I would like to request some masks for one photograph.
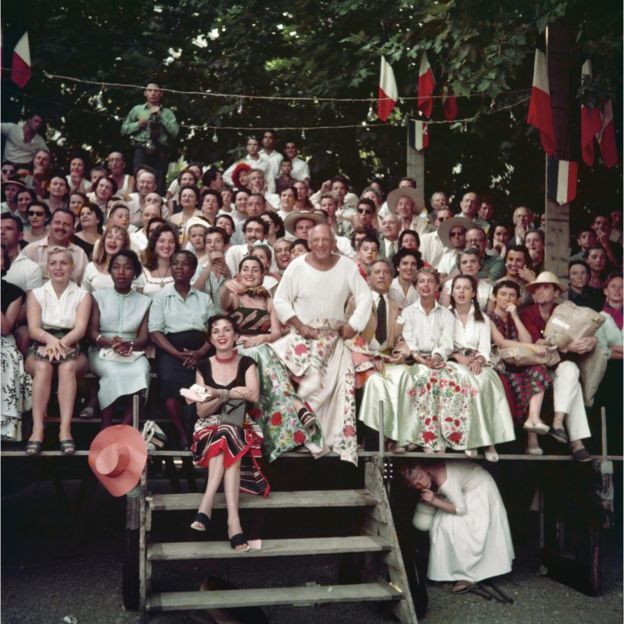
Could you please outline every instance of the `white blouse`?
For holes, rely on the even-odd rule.
[[[408,290],[407,294],[406,296],[399,282],[399,278],[395,277],[392,282],[388,293],[391,299],[397,303],[400,308],[406,308],[419,300],[419,296],[418,292],[414,286],[410,284]]]
[[[491,328],[489,318],[484,314],[484,322],[477,322],[474,317],[474,307],[471,305],[466,325],[464,325],[460,319],[455,316],[454,333],[454,341],[456,349],[470,349],[475,350],[489,362],[491,358]]]
[[[425,312],[419,300],[402,311],[401,315],[404,322],[402,334],[407,345],[411,351],[430,352],[439,356],[445,361],[454,349],[454,339],[453,335],[455,318],[452,313],[435,301],[434,307],[429,314]]]
[[[43,286],[32,290],[33,295],[41,307],[41,323],[44,328],[55,329],[73,329],[76,323],[76,312],[79,305],[85,295],[88,292],[73,282],[70,282],[59,298],[52,286],[51,281],[47,281]]]

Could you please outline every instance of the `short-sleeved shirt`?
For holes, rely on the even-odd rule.
[[[205,293],[191,287],[185,299],[176,291],[174,285],[169,285],[153,297],[153,302],[150,310],[148,327],[150,332],[158,331],[166,334],[192,330],[206,331],[208,319],[216,313],[212,299]]]

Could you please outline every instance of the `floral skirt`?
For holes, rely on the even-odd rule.
[[[511,367],[507,364],[503,373],[499,372],[504,385],[513,418],[517,424],[521,424],[526,420],[530,401],[533,396],[545,391],[552,385],[552,379],[546,367],[542,365],[534,365],[521,368]]]
[[[298,396],[311,406],[320,424],[324,441],[323,453],[333,452],[339,455],[341,459],[357,465],[356,413],[355,404],[355,376],[351,352],[345,344],[337,330],[333,328],[332,322],[321,319],[309,324],[323,329],[317,339],[305,339],[293,331],[269,346],[289,371],[292,378],[300,382],[297,391]]]
[[[322,452],[324,445],[321,428],[309,404],[298,395],[290,379],[288,370],[273,351],[265,345],[246,349],[239,348],[237,353],[253,358],[257,365],[261,389],[259,404],[261,409],[252,408],[251,415],[262,429],[264,454],[271,462],[282,454],[298,446],[304,445],[314,454]]]
[[[471,405],[475,391],[468,380],[459,376],[448,365],[441,369],[431,369],[421,364],[408,365],[386,365],[384,373],[375,373],[366,381],[359,419],[368,426],[379,431],[381,426],[380,400],[383,404],[384,418],[383,435],[403,445],[410,443],[435,450],[448,446],[457,450],[465,450],[470,425]]]
[[[23,358],[17,347],[13,336],[9,334],[1,337],[1,364],[2,376],[0,424],[2,440],[17,441],[22,441],[21,423],[22,413],[31,409],[32,380],[30,375],[25,372]]]

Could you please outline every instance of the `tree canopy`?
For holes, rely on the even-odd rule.
[[[34,76],[22,95],[25,106],[42,110],[56,139],[55,150],[62,158],[84,146],[97,161],[113,148],[131,148],[119,132],[121,121],[132,105],[142,101],[141,89],[101,86],[105,83],[143,85],[153,77],[169,90],[198,92],[191,95],[166,93],[165,104],[172,107],[183,126],[177,148],[188,160],[228,164],[240,152],[247,130],[218,130],[215,144],[210,126],[248,128],[296,128],[278,133],[280,140],[292,136],[311,160],[314,185],[336,170],[347,174],[360,190],[374,175],[387,179],[389,188],[405,173],[406,131],[401,119],[415,114],[415,100],[402,100],[388,124],[366,124],[369,103],[323,101],[329,98],[369,98],[377,93],[380,54],[384,54],[394,68],[401,97],[412,98],[417,94],[419,55],[426,50],[438,84],[445,80],[459,97],[459,118],[470,121],[430,126],[430,147],[425,151],[427,193],[440,188],[456,195],[466,188],[500,191],[503,204],[526,202],[539,211],[543,205],[543,157],[537,133],[526,124],[527,99],[531,84],[534,50],[549,23],[563,18],[573,30],[577,48],[569,52],[578,59],[578,97],[613,97],[617,129],[621,129],[621,4],[606,0],[537,0],[503,0],[493,3],[480,0],[394,0],[382,4],[373,0],[245,0],[182,0],[172,3],[137,0],[112,4],[82,0],[28,0],[27,4],[4,6],[4,64],[23,23],[29,31]],[[582,165],[579,205],[621,205],[621,166],[609,171],[599,164],[591,170]],[[22,94],[5,80],[3,95],[5,114],[19,115]],[[278,97],[308,97],[307,101],[209,97],[202,92]],[[580,89],[580,63],[587,54],[593,59],[594,79]],[[73,76],[90,82],[75,82],[49,75]],[[444,119],[436,101],[432,120]],[[299,130],[329,125],[325,130]]]

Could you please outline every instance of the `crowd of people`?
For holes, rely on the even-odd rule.
[[[265,495],[270,490],[256,460],[263,454],[270,462],[289,450],[305,446],[316,458],[332,452],[355,464],[367,428],[383,431],[388,451],[421,450],[430,455],[452,449],[474,458],[480,448],[488,461],[498,461],[496,446],[526,435],[527,454],[541,455],[540,436],[548,435],[566,445],[578,462],[592,459],[584,444],[590,436],[581,362],[600,350],[607,379],[622,375],[622,213],[597,214],[590,226],[575,233],[576,248],[570,258],[568,284],[545,269],[544,221],[528,207],[516,206],[511,223],[505,223],[491,197],[468,190],[451,203],[449,192],[435,191],[427,202],[413,179],[404,176],[392,190],[376,179],[358,193],[342,173],[315,185],[294,141],[286,141],[280,153],[274,131],[246,140],[246,156],[222,170],[204,163],[188,163],[167,187],[165,175],[178,129],[173,111],[162,106],[159,86],[150,82],[145,91],[146,102],[133,108],[121,127],[136,147],[131,172],[120,150],[90,168],[85,157],[75,154],[63,168],[40,136],[43,118],[36,113],[20,124],[1,124],[5,145],[2,167],[2,439],[22,440],[22,413],[32,409],[32,426],[25,453],[41,453],[50,398],[57,377],[61,452],[73,454],[72,420],[77,409],[77,380],[90,370],[97,380],[86,385],[82,417],[100,413],[103,427],[131,420],[131,396],[157,392],[174,428],[177,448],[193,448],[197,461],[214,473],[194,527],[204,529],[221,475],[231,498],[239,486]],[[547,322],[564,298],[599,312],[605,322],[595,335],[573,338],[554,358],[545,333]],[[499,352],[514,347],[532,348],[536,361],[522,364],[505,362]],[[240,426],[220,424],[219,419],[236,400],[246,405]],[[179,392],[198,383],[208,394],[188,403]],[[604,405],[618,401],[601,385],[596,396]],[[621,434],[621,407],[613,419],[615,445]],[[240,522],[233,514],[230,533],[240,534]]]

